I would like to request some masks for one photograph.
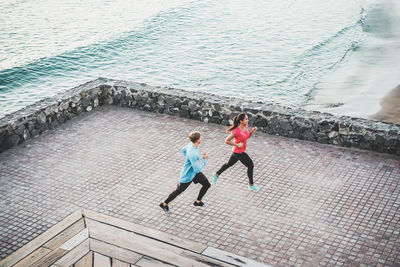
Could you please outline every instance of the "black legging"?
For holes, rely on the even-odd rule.
[[[250,184],[253,184],[253,170],[254,166],[253,162],[246,152],[242,152],[241,154],[237,153],[232,153],[231,157],[230,157],[228,162],[226,163],[216,172],[218,176],[227,169],[232,166],[239,160],[247,167],[247,172]]]
[[[164,202],[167,204],[188,188],[188,187],[191,183],[193,181],[195,184],[199,183],[203,186],[202,187],[199,193],[197,200],[201,201],[203,199],[202,198],[210,187],[211,186],[208,180],[205,175],[201,172],[197,173],[193,180],[190,182],[186,183],[178,183],[176,190],[172,192]]]

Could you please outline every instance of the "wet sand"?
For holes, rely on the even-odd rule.
[[[370,116],[371,120],[372,119],[399,124],[400,124],[400,84],[396,87],[385,96],[380,102],[381,108],[378,112],[373,115]]]

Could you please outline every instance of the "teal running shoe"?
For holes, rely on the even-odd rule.
[[[259,191],[261,189],[255,184],[253,184],[253,186],[248,185],[249,190],[251,190],[255,192]]]
[[[213,183],[216,184],[219,177],[215,174],[217,173],[214,173],[212,174],[213,178]]]

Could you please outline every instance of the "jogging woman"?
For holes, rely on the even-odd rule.
[[[237,161],[241,161],[247,168],[247,172],[249,180],[249,189],[256,192],[260,189],[253,181],[253,171],[254,165],[252,160],[249,156],[245,151],[246,149],[247,139],[251,137],[258,128],[254,127],[249,133],[248,122],[248,118],[245,113],[241,113],[233,118],[233,124],[225,131],[229,134],[225,141],[226,144],[233,146],[232,153],[227,163],[226,163],[215,173],[213,173],[213,181],[215,185],[219,177],[225,170],[234,165]],[[232,141],[234,138],[234,142]]]
[[[190,142],[186,146],[182,148],[182,152],[185,157],[185,163],[181,171],[180,179],[178,184],[176,190],[171,193],[166,200],[159,205],[165,212],[169,212],[169,208],[168,204],[180,194],[188,188],[192,181],[196,184],[200,183],[202,186],[199,193],[197,198],[194,202],[194,206],[202,207],[205,205],[202,201],[203,197],[211,185],[205,175],[201,172],[207,161],[208,155],[204,153],[202,159],[200,159],[199,149],[198,148],[201,142],[201,136],[200,132],[195,131],[190,133],[189,136]]]

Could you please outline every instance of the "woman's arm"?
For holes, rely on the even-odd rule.
[[[258,128],[257,127],[253,127],[249,134],[249,139],[253,134],[254,132],[258,130]]]
[[[231,132],[225,140],[225,143],[232,146],[241,147],[243,146],[243,143],[239,143],[237,144],[233,142],[231,142],[233,141],[231,140],[235,138],[235,134]]]

